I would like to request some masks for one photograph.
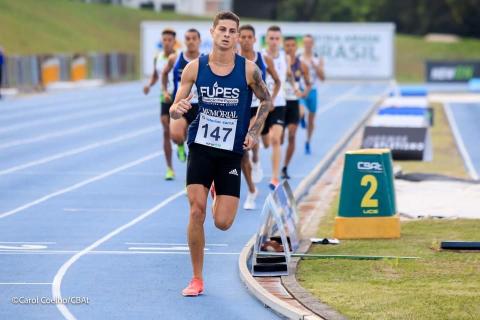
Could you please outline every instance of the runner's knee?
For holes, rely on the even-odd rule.
[[[223,217],[224,218],[215,217],[214,222],[216,227],[221,230],[224,231],[228,230],[231,226],[233,222],[233,219],[231,219]]]
[[[206,214],[205,210],[202,207],[202,206],[196,204],[192,204],[190,211],[190,220],[194,223],[199,224],[203,224],[205,220]]]

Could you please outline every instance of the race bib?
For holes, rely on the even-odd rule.
[[[234,146],[235,136],[237,123],[237,119],[222,118],[204,114],[205,113],[199,113],[199,125],[195,139],[195,143],[220,149],[228,150],[232,151]]]
[[[295,89],[294,88],[289,81],[286,81],[285,84],[285,96],[287,100],[297,100],[298,98],[295,93]]]

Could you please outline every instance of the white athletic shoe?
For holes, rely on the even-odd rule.
[[[255,200],[258,195],[258,189],[256,189],[254,193],[252,193],[248,192],[247,195],[243,208],[246,210],[254,210],[256,209],[256,205]]]
[[[259,183],[262,181],[263,177],[263,170],[261,166],[260,161],[259,161],[256,163],[252,162],[252,179],[254,183]]]

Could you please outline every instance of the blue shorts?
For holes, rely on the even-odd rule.
[[[314,113],[316,112],[317,106],[317,91],[316,89],[312,89],[309,93],[307,97],[300,100],[300,104],[305,106],[308,110],[309,112]]]

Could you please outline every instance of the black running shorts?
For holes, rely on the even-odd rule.
[[[172,103],[161,102],[161,116],[162,116],[168,115],[169,117],[169,110],[172,104]]]
[[[292,124],[298,125],[300,119],[299,110],[299,100],[287,100],[287,103],[285,115],[285,126]]]
[[[265,124],[261,133],[263,135],[268,134],[270,128],[275,124],[280,125],[283,127],[285,126],[285,111],[286,107],[282,106],[280,107],[275,107],[274,110],[269,113],[266,119]]]
[[[190,143],[189,148],[187,167],[187,186],[193,184],[200,184],[209,189],[213,181],[215,184],[215,190],[217,195],[228,195],[240,198],[241,168],[241,163],[242,155],[229,151],[206,146],[194,143]]]
[[[192,103],[192,108],[186,113],[182,116],[186,119],[188,125],[189,125],[193,122],[197,115],[198,111],[198,104]]]

